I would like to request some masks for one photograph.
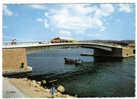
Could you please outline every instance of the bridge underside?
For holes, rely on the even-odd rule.
[[[98,46],[93,45],[89,46],[88,44],[83,45],[85,44],[80,45],[74,44],[76,45],[67,45],[63,46],[65,45],[58,46],[54,46],[54,47],[59,48],[71,48],[69,47],[73,48],[77,48],[80,47],[85,48],[89,48],[94,49],[94,55],[92,56],[97,57],[102,57],[105,58],[103,57],[116,58],[122,58],[132,56],[136,55],[135,54],[135,50],[130,48],[122,48],[112,47],[100,46],[96,45]]]
[[[106,58],[104,57],[117,58],[122,58],[126,57],[135,56],[135,52],[134,49],[126,48],[114,48],[113,47],[112,52],[102,50],[98,49],[95,49],[94,52],[94,56],[97,57],[103,57]]]

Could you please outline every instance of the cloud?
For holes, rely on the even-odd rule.
[[[32,8],[41,10],[45,10],[47,8],[43,5],[36,5],[32,4],[34,5],[27,5]]]
[[[47,16],[48,16],[48,13],[46,11],[44,15]]]
[[[44,23],[45,28],[49,28],[49,25],[47,20],[45,18]]]
[[[12,16],[13,14],[13,12],[8,9],[7,5],[4,5],[3,8],[4,14],[7,16]]]
[[[122,12],[130,13],[131,11],[130,4],[119,4],[119,8],[120,6],[119,11],[121,12],[124,11]]]
[[[86,15],[95,11],[97,8],[96,6],[90,7],[89,7],[85,4],[86,5],[80,4],[82,5],[78,5],[74,6],[76,5],[72,6],[72,10],[79,15],[79,14],[84,15]]]
[[[71,32],[62,30],[60,31],[59,32],[59,36],[66,37],[70,37],[71,36]]]
[[[100,4],[100,8],[97,8],[95,12],[95,16],[98,17],[108,16],[112,14],[114,11],[114,6],[113,8],[112,4]]]
[[[39,22],[43,22],[43,19],[41,18],[37,18],[36,21]]]
[[[46,19],[38,18],[36,20],[37,22],[41,22],[44,23],[44,27],[47,28],[49,28],[49,25],[47,20]]]
[[[93,31],[91,30],[96,30],[100,32],[104,32],[106,28],[104,24],[104,18],[110,16],[114,12],[114,8],[112,4],[101,4],[98,6],[86,4],[73,5],[73,4],[71,5],[62,5],[57,7],[47,8],[45,14],[45,19],[44,24],[45,22],[45,28],[51,27],[56,31],[62,36],[62,35],[71,36],[73,32],[73,34],[75,34],[79,35],[80,34],[84,34],[84,36],[87,30]]]

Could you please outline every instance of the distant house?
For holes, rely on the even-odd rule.
[[[12,39],[11,45],[16,45],[16,39],[14,39],[13,41]]]
[[[53,39],[52,38],[51,43],[76,43],[77,41],[71,38],[67,37],[57,37]]]

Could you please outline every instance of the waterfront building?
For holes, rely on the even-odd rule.
[[[53,39],[52,38],[51,43],[76,43],[77,41],[69,37],[57,37]]]

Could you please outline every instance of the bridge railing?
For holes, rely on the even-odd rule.
[[[50,41],[18,41],[14,44],[12,44],[12,41],[4,41],[3,43],[3,47],[6,46],[19,46],[23,45],[23,46],[27,45],[31,45],[44,44],[50,44]]]
[[[44,41],[22,41],[18,42],[18,40],[16,43],[12,43],[12,41],[9,41],[3,42],[3,48],[7,48],[18,47],[25,47],[38,46],[53,45],[60,45],[64,44],[62,45],[67,44],[71,44],[69,45],[73,44],[77,44],[84,45],[82,44],[86,45],[84,44],[95,45],[99,46],[112,47],[117,47],[121,48],[121,46],[118,46],[117,44],[117,46],[109,44],[102,43],[98,42],[100,43],[88,42],[84,42],[70,43],[50,43],[50,41],[46,40]]]

